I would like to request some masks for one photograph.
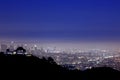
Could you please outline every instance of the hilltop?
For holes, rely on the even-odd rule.
[[[0,71],[8,72],[6,73],[9,74],[13,73],[15,75],[17,74],[18,78],[19,76],[18,77],[19,74],[23,75],[20,77],[26,76],[24,75],[29,75],[29,79],[30,77],[39,78],[48,79],[46,78],[52,79],[56,79],[56,77],[59,79],[63,79],[80,80],[90,80],[105,79],[109,79],[109,78],[113,80],[118,80],[120,79],[119,75],[120,77],[120,72],[111,68],[108,67],[94,68],[83,71],[77,70],[68,70],[68,69],[56,64],[52,58],[51,57],[47,58],[44,58],[40,59],[32,55],[29,56],[17,54],[12,55],[10,54],[5,54],[1,52],[0,55],[0,64],[1,66]]]

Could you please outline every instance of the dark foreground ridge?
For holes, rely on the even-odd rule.
[[[29,56],[16,54],[14,55],[9,54],[5,54],[1,52],[0,55],[0,71],[4,71],[6,74],[6,76],[11,74],[14,75],[13,78],[16,74],[17,78],[19,78],[23,77],[23,78],[27,76],[29,78],[34,78],[34,79],[35,80],[35,78],[39,78],[37,79],[40,80],[60,80],[58,79],[62,80],[66,79],[73,80],[99,80],[97,79],[102,80],[120,80],[120,72],[111,68],[107,67],[98,68],[94,68],[87,70],[83,71],[77,70],[69,70],[66,68],[64,68],[56,64],[53,59],[49,57],[48,59],[44,58],[40,59],[34,56]]]

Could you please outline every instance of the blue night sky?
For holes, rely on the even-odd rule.
[[[24,39],[48,39],[58,40],[56,39],[63,40],[94,40],[112,40],[112,39],[116,40],[120,40],[120,1],[118,0],[0,0],[0,38],[3,39],[3,38],[10,39],[17,39],[15,38]]]

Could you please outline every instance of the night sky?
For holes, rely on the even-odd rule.
[[[120,1],[118,0],[0,0],[0,39],[28,39],[51,40],[70,40],[74,41],[81,40],[85,40],[89,41],[89,40],[93,41],[100,40],[112,40],[119,41],[120,39]]]

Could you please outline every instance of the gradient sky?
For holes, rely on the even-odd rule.
[[[114,40],[119,41],[120,39],[120,1],[118,0],[0,0],[0,38],[2,39],[6,38],[7,39],[18,39],[16,38],[23,39],[45,39],[50,40],[48,39],[57,40],[89,40],[94,40],[92,41],[99,40]]]

